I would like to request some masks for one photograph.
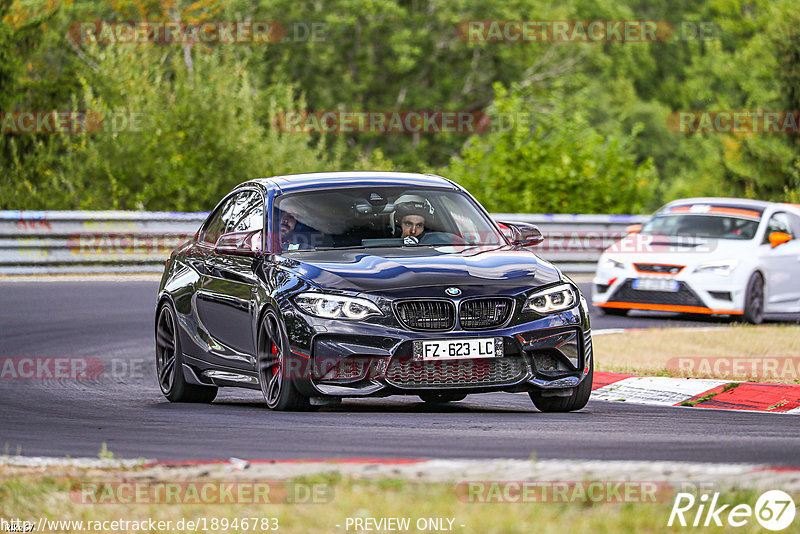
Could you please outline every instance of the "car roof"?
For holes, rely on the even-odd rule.
[[[699,205],[707,205],[712,207],[712,209],[717,208],[730,211],[732,214],[736,209],[740,214],[747,215],[746,211],[749,211],[752,217],[759,218],[769,209],[787,205],[774,202],[740,198],[720,197],[697,197],[695,198],[677,199],[661,207],[656,213],[659,214],[669,211],[683,211],[681,208]]]
[[[678,199],[668,203],[663,207],[672,207],[685,205],[704,204],[708,204],[720,206],[735,206],[766,209],[766,208],[777,205],[777,203],[765,201],[749,199],[724,197],[698,197],[696,198]]]
[[[342,171],[338,172],[326,172],[283,175],[257,179],[249,181],[244,184],[258,184],[266,188],[277,186],[282,193],[286,193],[301,190],[348,186],[405,186],[458,188],[451,181],[441,176],[430,174],[395,172],[369,171]]]

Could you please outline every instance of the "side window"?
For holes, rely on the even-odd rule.
[[[237,205],[240,206],[235,213],[230,232],[243,232],[254,233],[248,239],[252,250],[257,251],[262,250],[264,219],[264,201],[262,197],[259,193],[253,191],[248,193]]]
[[[237,196],[236,210],[230,231],[235,232],[254,231],[263,229],[264,215],[264,204],[260,193],[254,192],[248,192],[239,202]]]
[[[263,199],[257,191],[244,191],[230,197],[214,214],[206,225],[201,241],[207,244],[214,245],[222,234],[241,231],[259,230],[263,228]]]
[[[763,243],[769,243],[769,235],[774,232],[781,232],[789,234],[793,238],[797,237],[792,230],[787,214],[783,212],[779,212],[772,215],[768,223],[764,238]]]
[[[788,214],[791,224],[792,222],[794,232],[794,236],[800,235],[800,216],[796,215],[792,213],[793,214]]]
[[[232,218],[232,211],[236,196],[233,196],[224,202],[215,212],[206,224],[202,235],[200,241],[207,244],[215,245],[220,235],[224,234],[229,226]]]

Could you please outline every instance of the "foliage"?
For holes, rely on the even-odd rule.
[[[445,173],[458,181],[479,197],[489,211],[550,213],[571,212],[633,213],[640,211],[652,195],[656,174],[651,160],[637,164],[624,135],[602,135],[592,127],[579,111],[559,110],[539,117],[535,124],[529,126],[528,120],[512,120],[504,127],[483,136],[475,136],[460,158],[455,158]],[[527,105],[517,90],[510,92],[498,85],[492,116],[519,119],[529,116],[513,115],[516,110],[524,109]]]
[[[321,3],[286,0],[117,0],[108,4],[84,0],[0,0],[0,111],[39,110],[82,110],[104,115],[103,129],[89,134],[0,134],[0,209],[124,208],[129,209],[208,209],[232,185],[249,178],[279,173],[345,169],[439,171],[465,184],[492,209],[500,211],[604,212],[647,211],[678,196],[720,195],[796,201],[800,196],[800,136],[796,134],[679,134],[666,127],[669,113],[680,110],[800,110],[800,14],[795,0],[711,0],[677,3],[671,0],[514,0],[485,2],[421,0],[327,0]],[[413,134],[341,133],[324,135],[277,132],[273,120],[277,112],[298,110],[327,111],[447,110],[488,112],[496,118],[530,115],[535,120],[471,137],[463,133]],[[278,43],[224,44],[86,44],[69,39],[70,24],[90,20],[278,21],[287,31]],[[667,20],[676,32],[667,42],[617,43],[463,42],[455,29],[462,20]]]

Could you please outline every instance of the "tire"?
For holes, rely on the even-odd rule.
[[[615,308],[607,308],[597,307],[603,315],[614,316],[627,316],[629,310],[625,309]]]
[[[591,359],[589,372],[582,382],[574,389],[572,394],[568,397],[543,397],[540,391],[529,392],[529,395],[534,405],[542,412],[568,412],[582,409],[587,404],[591,394],[593,377],[593,358]]]
[[[454,392],[427,392],[419,395],[420,399],[426,403],[433,404],[453,402],[461,401],[466,398],[467,394]]]
[[[259,326],[257,358],[259,383],[267,405],[271,410],[280,411],[306,411],[312,409],[309,399],[298,392],[293,382],[295,378],[287,377],[287,356],[289,344],[283,325],[276,312],[270,308],[265,313]]]
[[[748,282],[745,297],[745,308],[743,318],[745,322],[756,325],[762,323],[764,318],[764,278],[760,272],[754,272],[751,276]]]
[[[159,309],[157,317],[155,334],[156,340],[156,368],[157,378],[162,393],[170,402],[211,403],[218,393],[218,387],[210,387],[187,383],[183,373],[183,355],[177,328],[176,314],[171,304],[166,302]]]

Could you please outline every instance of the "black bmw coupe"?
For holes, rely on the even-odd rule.
[[[379,172],[340,172],[280,176],[249,181],[238,186],[217,205],[192,239],[170,254],[159,288],[155,318],[157,375],[162,393],[172,402],[212,402],[220,387],[260,388],[271,410],[303,410],[353,397],[415,395],[430,403],[458,401],[470,394],[499,391],[527,392],[539,411],[571,411],[583,408],[590,397],[593,371],[592,345],[587,304],[574,283],[529,249],[543,240],[538,228],[524,223],[496,222],[470,194],[449,179],[433,175]]]

